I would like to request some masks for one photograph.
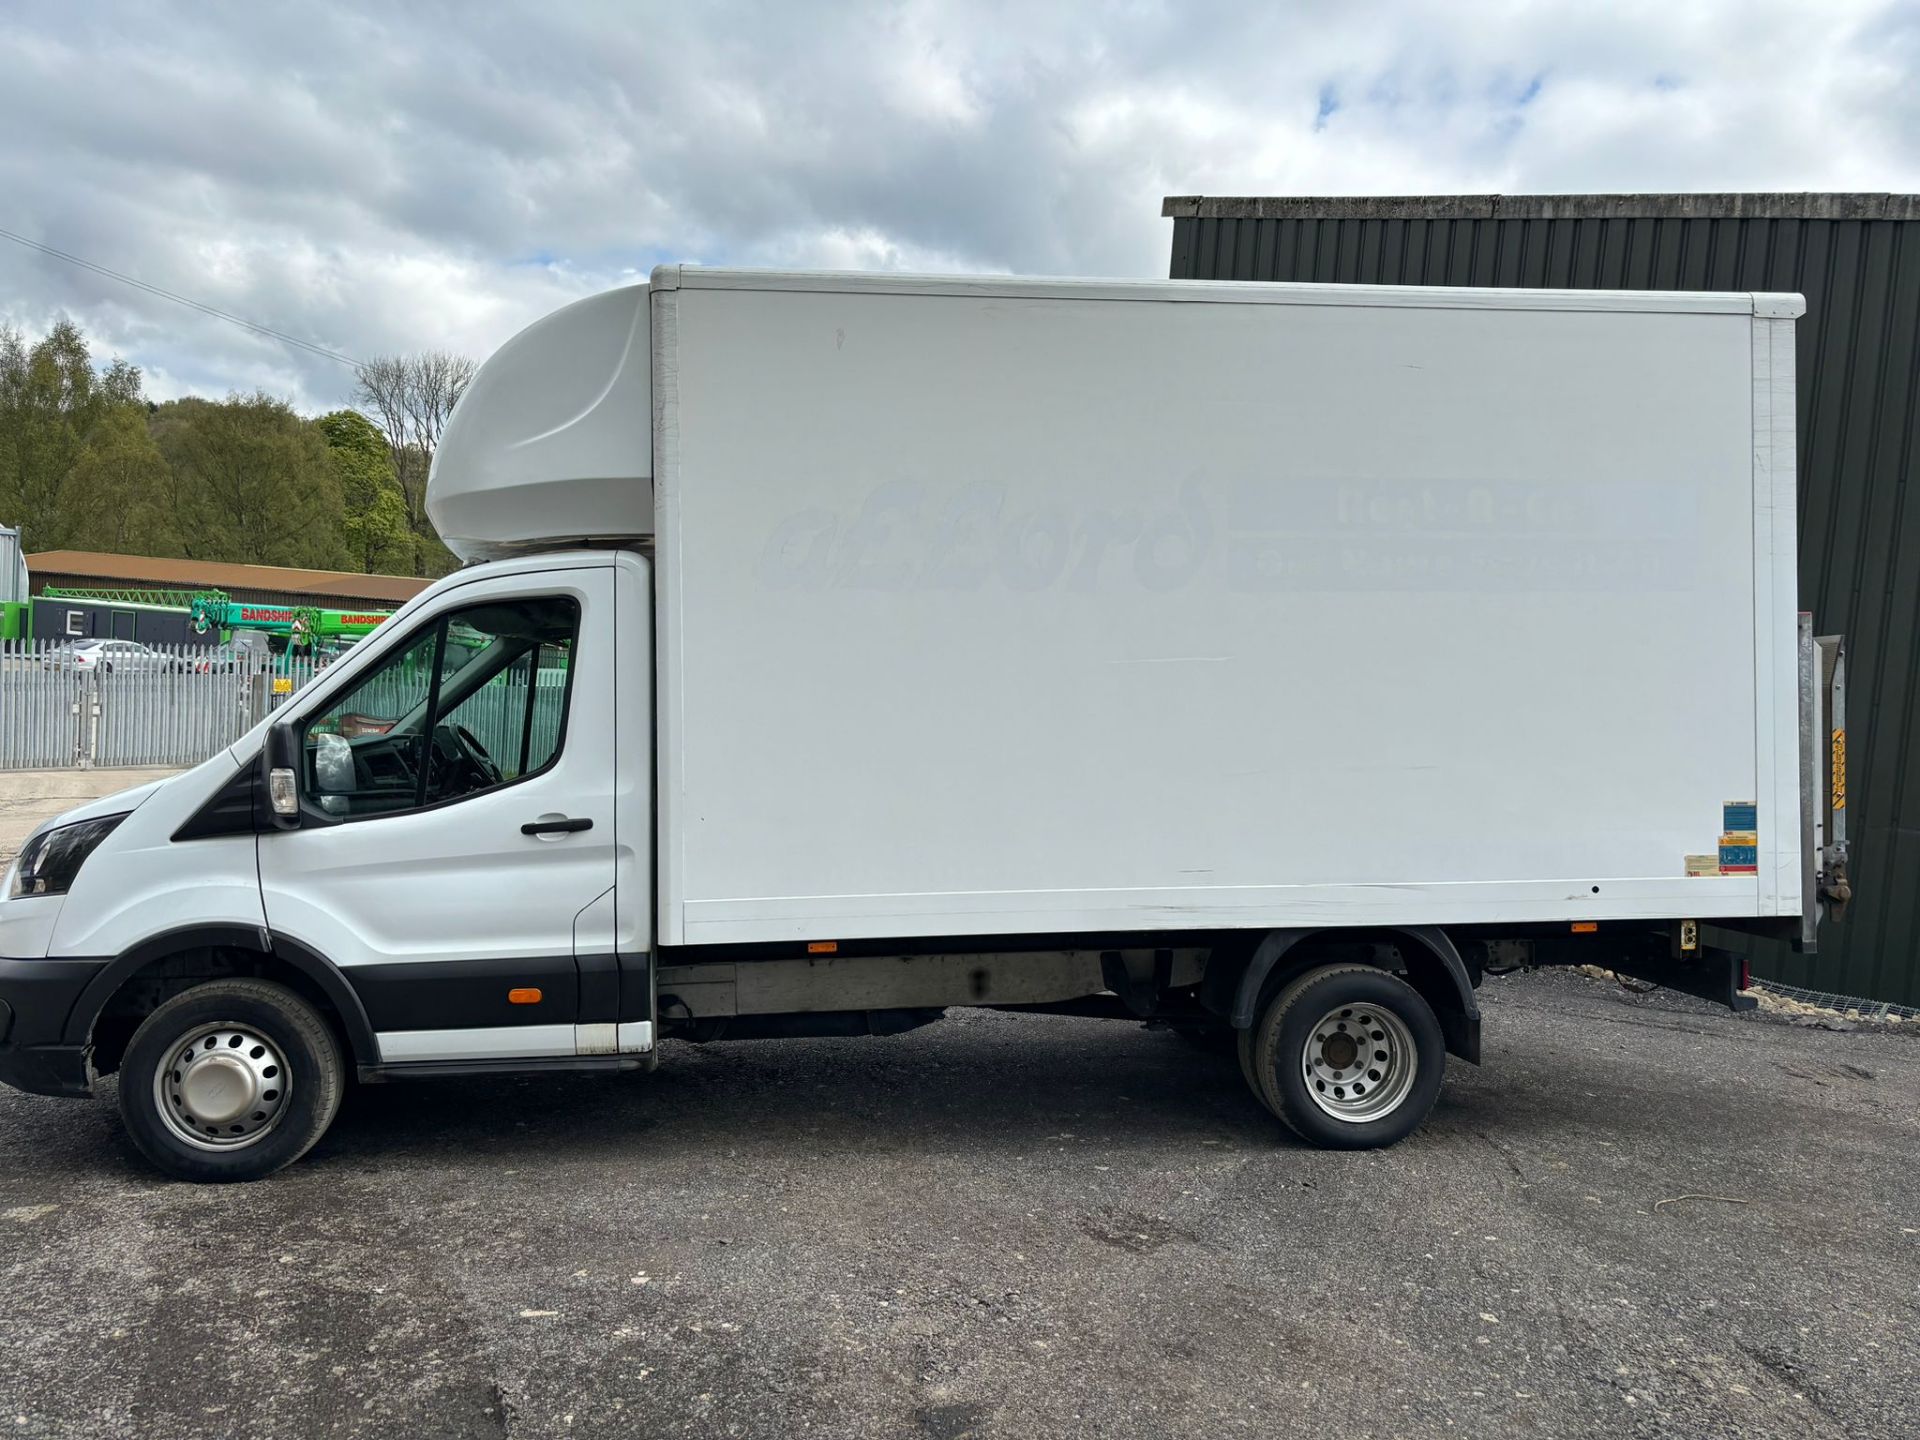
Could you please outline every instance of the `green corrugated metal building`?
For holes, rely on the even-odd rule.
[[[1920,756],[1907,760],[1920,736],[1920,322],[1920,196],[1879,194],[1524,195],[1520,196],[1168,198],[1162,213],[1173,220],[1173,278],[1469,286],[1798,292],[1809,307],[1798,328],[1800,594],[1820,633],[1844,632],[1849,642],[1850,841],[1855,902],[1843,925],[1825,927],[1816,957],[1767,946],[1755,951],[1755,971],[1794,986],[1920,1005]]]

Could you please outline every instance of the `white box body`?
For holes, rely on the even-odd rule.
[[[651,292],[652,480],[657,540],[658,940],[669,945],[854,938],[1795,915],[1801,906],[1796,743],[1791,297],[777,275],[688,269],[656,271]],[[1687,856],[1716,853],[1728,802],[1755,802],[1759,843],[1754,874],[1687,875]]]

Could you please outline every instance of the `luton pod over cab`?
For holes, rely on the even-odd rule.
[[[1308,1143],[1371,1148],[1406,1137],[1435,1103],[1447,1057],[1478,1063],[1481,976],[1522,964],[1594,963],[1741,1006],[1742,965],[1706,937],[1737,930],[1812,942],[1822,908],[1846,896],[1840,659],[1796,614],[1792,297],[817,275],[670,268],[535,323],[479,370],[436,455],[427,508],[466,567],[429,588],[242,740],[192,771],[69,812],[29,839],[0,898],[0,1080],[43,1094],[85,1095],[111,1073],[131,1138],[159,1168],[186,1179],[253,1179],[300,1157],[327,1128],[347,1082],[500,1071],[649,1068],[662,1041],[900,1033],[964,1005],[1121,1017],[1236,1051],[1256,1098]]]

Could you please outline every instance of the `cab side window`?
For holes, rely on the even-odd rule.
[[[306,793],[321,812],[346,818],[392,813],[461,799],[534,775],[554,762],[561,750],[579,616],[578,603],[564,596],[486,602],[440,617],[306,725],[303,742]]]

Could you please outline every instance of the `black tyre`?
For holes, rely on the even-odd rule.
[[[1255,1025],[1249,1029],[1236,1031],[1236,1052],[1243,1079],[1256,1096],[1271,1109],[1271,1104],[1267,1099],[1255,1069],[1254,1048],[1258,1030],[1257,1016]]]
[[[250,1181],[272,1174],[303,1156],[327,1130],[339,1107],[346,1077],[340,1044],[326,1021],[307,1001],[283,985],[251,978],[206,982],[169,999],[149,1015],[135,1033],[122,1060],[119,1077],[120,1109],[131,1139],[145,1157],[172,1177],[199,1182]]]
[[[1269,998],[1242,1047],[1245,1070],[1267,1107],[1307,1142],[1326,1148],[1380,1148],[1404,1139],[1427,1117],[1439,1093],[1445,1062],[1445,1043],[1437,1018],[1423,997],[1398,975],[1367,965],[1334,965],[1306,971]]]

